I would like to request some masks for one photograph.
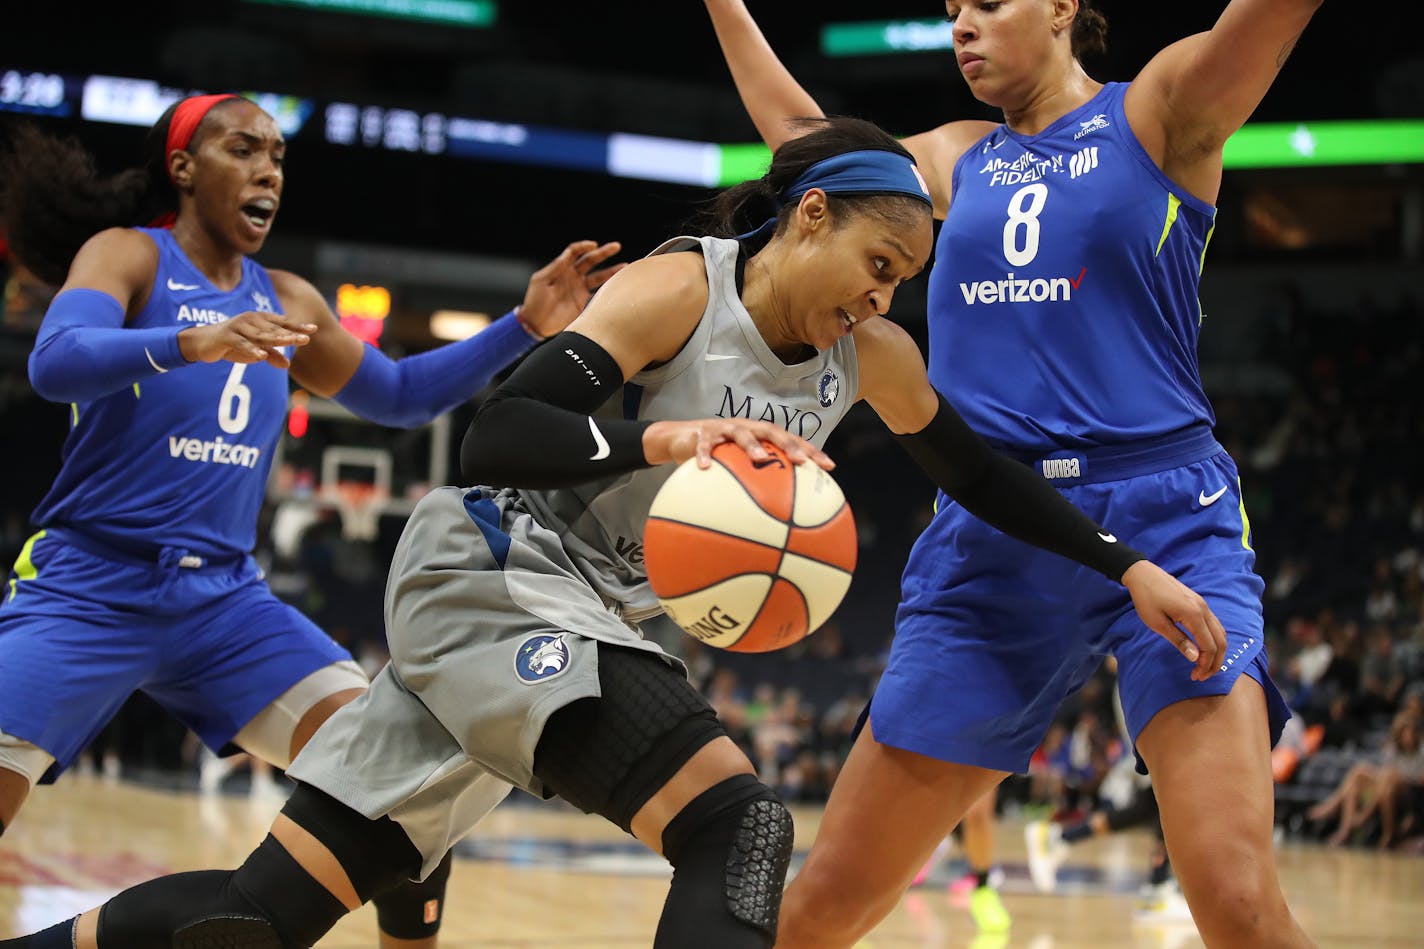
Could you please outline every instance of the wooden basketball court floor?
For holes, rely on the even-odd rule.
[[[663,862],[599,819],[518,795],[497,809],[457,851],[442,937],[445,949],[631,949],[650,946],[669,874]],[[261,837],[281,804],[281,795],[201,795],[194,791],[163,790],[71,773],[54,787],[40,788],[0,843],[0,937],[33,931],[97,904],[126,886],[168,871],[236,866]],[[950,895],[947,884],[962,864],[953,856],[924,884],[916,888],[862,945],[876,949],[1100,948],[1189,949],[1203,945],[1189,920],[1147,923],[1133,917],[1149,844],[1146,834],[1125,834],[1076,845],[1060,873],[1059,893],[1038,894],[1027,880],[1021,823],[1001,822],[998,843],[1006,877],[1001,891],[1014,923],[1005,936],[977,935],[962,898]],[[1278,848],[1283,884],[1296,915],[1321,946],[1343,948],[1424,946],[1424,858],[1287,843]],[[374,911],[368,906],[346,918],[319,944],[322,949],[352,949],[375,946]],[[818,809],[798,808],[796,865],[817,829]]]

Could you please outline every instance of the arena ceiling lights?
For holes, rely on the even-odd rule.
[[[705,187],[722,187],[762,175],[769,161],[769,151],[762,144],[723,144],[622,133],[602,133],[448,115],[444,113],[348,102],[319,103],[311,99],[272,93],[243,92],[273,115],[285,135],[297,140],[318,135],[327,143],[342,146],[581,170],[629,178]],[[1240,169],[1424,163],[1424,119],[1248,124],[1226,143],[1225,168]],[[74,76],[0,69],[0,110],[147,127],[174,101],[195,91],[165,87],[152,80],[97,75]]]

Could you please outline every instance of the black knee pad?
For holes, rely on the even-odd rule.
[[[436,935],[440,929],[445,893],[451,869],[452,855],[448,850],[443,859],[423,882],[407,881],[375,896],[373,901],[376,907],[379,927],[383,933],[400,939],[411,940],[427,939]]]
[[[774,941],[784,883],[792,852],[794,828],[790,814],[774,793],[751,774],[742,774],[726,779],[695,798],[667,824],[662,836],[663,852],[675,869],[675,889],[678,875],[691,874],[697,877],[696,886],[720,876],[726,911],[737,920],[759,930]]]
[[[99,949],[169,949],[170,945],[193,949],[292,949],[312,946],[347,912],[346,907],[305,871],[271,835],[267,836],[237,871],[201,871],[160,877],[124,891],[102,906],[97,931]]]
[[[546,788],[586,813],[598,813],[628,832],[634,815],[703,745],[726,733],[708,704],[679,671],[654,654],[600,643],[598,649],[601,696],[578,701],[555,712],[545,725],[534,758],[534,773]]]
[[[327,847],[341,865],[363,905],[375,896],[412,879],[418,872],[423,862],[421,855],[401,826],[386,815],[372,820],[315,787],[299,782],[281,811]]]

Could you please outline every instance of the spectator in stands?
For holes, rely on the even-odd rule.
[[[1421,747],[1419,718],[1406,711],[1395,716],[1386,745],[1374,761],[1362,761],[1353,766],[1332,794],[1307,812],[1312,820],[1326,820],[1338,814],[1339,826],[1328,842],[1336,846],[1342,845],[1378,811],[1380,822],[1379,845],[1382,850],[1392,845],[1397,827],[1398,805],[1408,790],[1424,781],[1424,751]]]

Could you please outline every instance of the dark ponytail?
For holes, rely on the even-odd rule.
[[[799,118],[792,123],[794,128],[809,130],[783,143],[773,154],[770,166],[762,177],[737,184],[721,192],[690,225],[695,230],[716,237],[733,237],[755,229],[773,217],[777,218],[776,234],[784,228],[795,208],[794,202],[778,210],[777,200],[782,191],[789,187],[813,164],[846,152],[865,150],[884,150],[908,158],[912,157],[900,142],[874,123],[853,117]],[[871,209],[890,220],[909,224],[927,213],[925,203],[909,196],[892,195],[828,195],[828,203],[833,213],[847,216]]]
[[[50,135],[27,123],[14,127],[9,147],[0,156],[0,231],[7,235],[12,255],[40,279],[55,286],[64,283],[76,253],[89,238],[106,228],[144,226],[164,213],[177,211],[179,197],[167,174],[166,145],[168,127],[176,107],[175,102],[149,131],[145,143],[146,166],[131,168],[110,176],[99,175],[92,156],[76,138]]]
[[[1073,56],[1080,60],[1089,55],[1106,52],[1108,24],[1105,16],[1091,5],[1094,0],[1079,0],[1079,9],[1072,26],[1071,42]]]

